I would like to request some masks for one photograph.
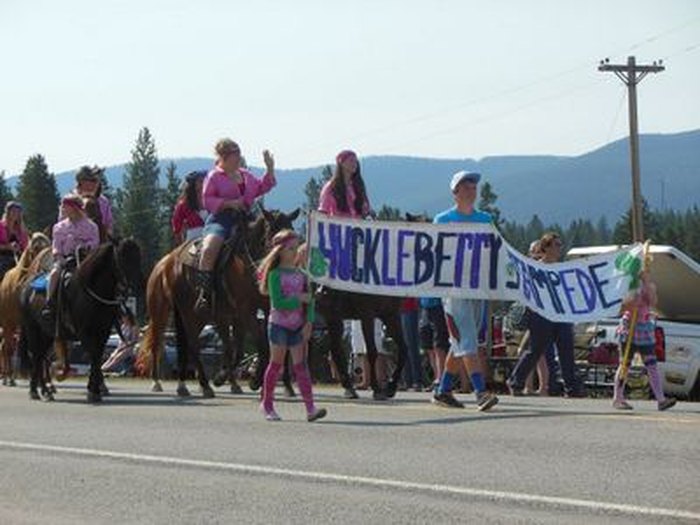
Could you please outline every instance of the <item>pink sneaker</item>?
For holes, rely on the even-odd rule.
[[[266,410],[264,406],[261,403],[260,408],[260,409],[263,413],[267,421],[280,421],[281,417],[278,415],[274,409]]]

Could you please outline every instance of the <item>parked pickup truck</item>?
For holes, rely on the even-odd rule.
[[[652,258],[650,269],[652,279],[657,285],[658,303],[656,309],[658,316],[657,353],[664,391],[668,395],[700,401],[700,264],[675,247],[662,245],[650,245],[650,251]],[[586,330],[597,335],[591,344],[610,343],[617,344],[616,331],[618,319],[603,319]],[[619,246],[596,246],[593,247],[572,248],[567,255],[569,259],[590,256],[615,250]]]

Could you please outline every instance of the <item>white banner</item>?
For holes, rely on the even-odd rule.
[[[642,253],[641,244],[599,256],[552,264],[539,263],[512,248],[493,225],[473,223],[438,224],[357,220],[332,217],[315,212],[310,215],[309,232],[309,270],[314,281],[336,289],[370,294],[415,297],[457,297],[462,298],[518,301],[550,320],[564,322],[592,321],[617,315],[624,296],[637,285]]]

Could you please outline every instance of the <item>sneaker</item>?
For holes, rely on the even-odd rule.
[[[614,400],[612,404],[613,408],[620,410],[633,410],[633,408],[627,401],[623,400]]]
[[[327,410],[324,408],[317,408],[311,413],[307,414],[307,421],[309,422],[313,422],[320,419],[324,418],[327,414]]]
[[[499,400],[497,396],[490,392],[483,392],[477,396],[477,411],[486,411],[490,409],[497,404]]]
[[[281,417],[278,415],[274,409],[266,410],[262,404],[261,403],[260,408],[260,409],[263,413],[267,421],[280,421]]]
[[[658,410],[660,411],[664,411],[672,407],[676,404],[677,400],[674,398],[667,398],[663,401],[658,402]]]
[[[346,399],[358,399],[359,397],[356,391],[353,387],[348,387],[344,389],[343,396]]]
[[[447,392],[448,393],[435,393],[432,398],[432,403],[446,408],[464,408],[464,404],[457,400],[451,393]]]

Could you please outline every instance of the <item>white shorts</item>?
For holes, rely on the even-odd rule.
[[[462,357],[470,355],[476,355],[478,348],[478,327],[480,326],[483,313],[483,301],[479,300],[446,298],[443,302],[451,345],[450,349],[455,357]]]
[[[353,354],[357,355],[366,354],[367,350],[362,331],[361,321],[357,320],[352,320],[350,323],[350,337]],[[383,343],[383,336],[382,323],[378,320],[375,319],[374,324],[374,331],[375,345],[379,353],[386,353]]]

